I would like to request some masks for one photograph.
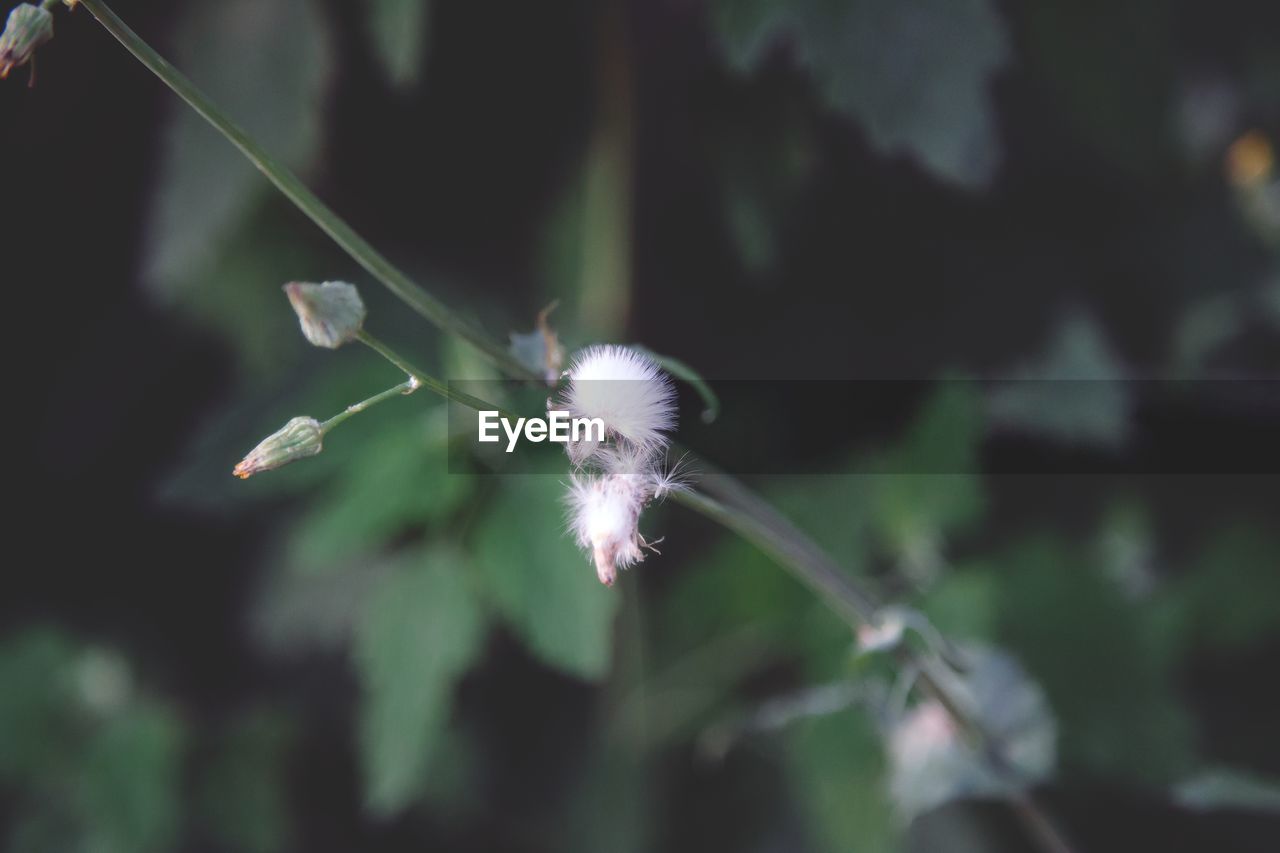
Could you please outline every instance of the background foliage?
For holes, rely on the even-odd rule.
[[[12,851],[539,850],[1020,850],[1025,832],[963,759],[904,773],[876,686],[892,686],[886,660],[856,654],[847,627],[753,547],[673,506],[649,512],[644,527],[666,537],[662,551],[607,591],[564,535],[556,479],[472,477],[448,470],[445,410],[422,392],[350,420],[315,459],[240,483],[229,469],[260,437],[298,413],[324,417],[399,379],[370,352],[308,348],[278,288],[286,280],[352,279],[370,302],[370,327],[443,376],[489,378],[477,357],[402,311],[82,13],[61,14],[32,92],[12,79],[0,89],[7,200],[0,221],[8,289],[12,525],[0,639],[0,825]],[[1266,2],[995,3],[990,0],[721,0],[647,3],[254,0],[156,5],[120,0],[117,10],[399,264],[496,331],[527,332],[546,303],[566,344],[638,340],[715,378],[1274,376],[1280,364],[1280,205],[1275,173],[1243,170],[1236,142],[1251,130],[1273,148],[1280,136],[1280,14]],[[1124,393],[1077,408],[957,381],[943,383],[877,444],[834,430],[804,441],[797,411],[762,406],[751,430],[778,471],[821,464],[824,475],[759,477],[756,485],[855,574],[983,654],[981,690],[1016,733],[1057,743],[1037,791],[1082,850],[1269,850],[1280,827],[1275,653],[1280,652],[1280,492],[1274,476],[1001,477],[983,473],[984,452],[1002,434],[1093,452],[1123,446],[1133,413]]]

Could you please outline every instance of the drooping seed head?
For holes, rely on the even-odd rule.
[[[592,475],[574,475],[571,480],[567,501],[570,509],[570,527],[578,544],[592,557],[600,582],[610,586],[615,582],[618,569],[630,566],[643,558],[638,527],[639,515],[646,499],[643,491],[624,478]]]

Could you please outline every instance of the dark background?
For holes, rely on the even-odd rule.
[[[794,44],[781,38],[749,76],[727,68],[703,3],[663,0],[599,11],[590,3],[434,3],[419,82],[395,87],[383,71],[360,3],[312,3],[331,40],[318,147],[303,173],[321,197],[391,257],[500,333],[531,328],[535,313],[554,297],[565,302],[553,318],[570,347],[606,336],[677,356],[711,379],[931,379],[958,370],[995,374],[1042,360],[1065,325],[1085,322],[1127,376],[1273,376],[1280,363],[1276,221],[1256,218],[1224,168],[1227,145],[1251,129],[1280,140],[1280,8],[1269,2],[1000,3],[1012,56],[990,82],[1001,160],[989,184],[967,189],[872,144],[858,122],[826,106]],[[615,674],[593,684],[540,661],[509,627],[496,627],[457,690],[451,719],[464,721],[472,750],[461,779],[388,819],[365,808],[355,727],[359,684],[341,647],[272,656],[248,625],[287,529],[311,512],[307,488],[263,489],[241,502],[227,473],[242,452],[291,414],[297,388],[311,395],[337,357],[304,348],[275,289],[287,277],[357,280],[387,335],[447,372],[439,335],[397,309],[295,211],[261,187],[239,218],[258,244],[287,243],[296,272],[243,277],[219,306],[143,284],[167,126],[184,107],[82,10],[60,13],[32,90],[20,68],[0,87],[7,515],[0,631],[14,660],[25,638],[52,630],[67,649],[102,649],[183,728],[172,829],[150,837],[155,849],[419,850],[686,849],[845,849],[807,808],[804,784],[775,742],[736,751],[719,764],[698,761],[694,735],[678,735],[615,771],[603,806],[583,791],[616,756],[599,746],[604,712],[638,669],[660,671],[672,601],[726,536],[679,509],[662,514],[668,548],[625,578]],[[1098,715],[1058,713],[1063,731],[1076,719],[1109,720],[1113,691],[1178,702],[1196,767],[1225,765],[1280,779],[1277,583],[1279,485],[1272,475],[981,477],[982,515],[946,537],[955,563],[996,561],[1027,533],[1053,535],[1070,554],[1105,524],[1116,501],[1142,509],[1155,584],[1198,614],[1178,623],[1156,599],[1139,605],[1181,637],[1175,653],[1132,647],[1135,614],[1104,622],[1124,651],[1078,643],[1047,660],[1078,660],[1057,685],[1038,669],[1054,707],[1092,701]],[[1109,775],[1106,758],[1067,763],[1041,793],[1082,850],[1270,850],[1280,832],[1275,810],[1185,808],[1168,792],[1193,766]],[[548,222],[618,103],[628,104],[633,137],[629,281],[619,322],[593,319],[572,275],[558,276]],[[49,773],[0,779],[0,820],[18,851],[28,838],[94,837],[94,812],[47,794],[90,772],[64,754]],[[215,768],[238,721],[266,707],[273,770],[250,770],[254,818],[221,814]],[[840,433],[812,447],[792,434],[802,412],[763,401],[758,413],[768,472],[827,457],[833,469],[871,448]],[[1023,830],[999,803],[948,806],[911,830],[916,849],[944,849],[927,835],[930,821],[961,820],[973,849],[1023,849]],[[789,652],[726,686],[723,703],[736,708],[805,685],[820,668]],[[179,50],[189,3],[119,2],[116,10],[164,54]],[[1180,356],[1179,329],[1203,305],[1227,304],[1228,329],[1192,361]],[[1178,122],[1206,85],[1234,102],[1195,148]],[[930,583],[898,576],[891,547],[873,548],[860,564],[885,589],[927,599]],[[1247,571],[1214,573],[1201,557],[1224,529],[1251,537]],[[1081,580],[1060,624],[1089,634],[1101,585]],[[1044,637],[1010,617],[999,635],[1030,665]],[[364,544],[370,554],[431,533],[403,524]],[[1112,653],[1134,660],[1132,672],[1094,682],[1091,662]],[[834,497],[816,511],[828,530],[863,499]],[[735,233],[729,199],[746,196],[758,230]],[[789,144],[802,147],[800,178],[774,167]],[[397,415],[389,406],[361,417],[366,436]],[[1148,688],[1144,660],[1163,654],[1159,692]],[[628,67],[634,89],[609,89],[615,61]],[[270,366],[242,355],[249,324]],[[12,665],[0,692],[33,691]],[[1134,709],[1124,732],[1160,727]],[[686,621],[720,606],[708,601],[679,612]],[[224,827],[240,820],[269,829],[237,835]],[[1029,601],[1056,587],[1030,580]],[[392,377],[371,360],[362,376]],[[247,288],[268,297],[236,302]]]

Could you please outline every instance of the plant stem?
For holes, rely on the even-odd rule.
[[[421,381],[415,376],[411,375],[406,381],[355,404],[349,406],[341,413],[321,423],[320,428],[322,434],[326,434],[333,428],[352,416],[391,397],[407,395],[421,387]]]
[[[477,410],[497,411],[501,417],[513,418],[510,414],[499,406],[454,388],[446,382],[436,378],[412,365],[409,361],[375,336],[363,329],[357,334],[357,339],[408,375],[422,387],[445,398]]]
[[[243,153],[279,190],[369,273],[415,311],[444,331],[458,336],[472,344],[493,364],[511,375],[521,378],[538,378],[508,352],[507,348],[423,289],[375,249],[317,197],[297,176],[271,156],[226,115],[186,77],[161,56],[130,28],[101,0],[81,0],[81,4],[127,49],[162,81]]]
[[[770,556],[799,580],[818,594],[851,627],[874,620],[877,606],[871,598],[853,585],[846,574],[815,544],[770,506],[726,474],[712,473],[699,476],[699,483],[709,494],[690,489],[673,491],[673,499],[736,532]]]

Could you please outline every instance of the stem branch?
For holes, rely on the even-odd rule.
[[[416,376],[411,376],[406,381],[355,404],[348,406],[344,411],[321,423],[320,428],[322,434],[327,434],[330,430],[350,417],[363,411],[368,408],[394,396],[401,396],[410,394],[422,385],[420,381]]]

